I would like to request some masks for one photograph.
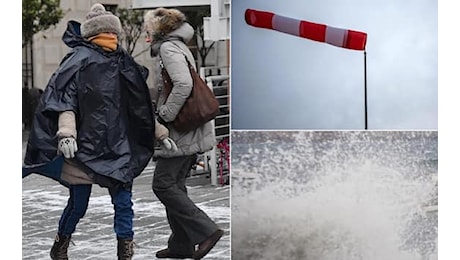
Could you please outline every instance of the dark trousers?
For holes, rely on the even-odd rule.
[[[152,185],[153,191],[165,207],[168,220],[172,233],[169,238],[168,243],[168,247],[171,252],[185,254],[193,253],[195,245],[200,243],[205,240],[217,230],[218,226],[199,208],[195,204],[188,196],[185,184],[186,180],[186,175],[189,171],[195,157],[192,155],[170,158],[157,158],[156,165]]]
[[[69,190],[70,196],[66,206],[61,216],[59,223],[58,233],[65,236],[69,236],[74,232],[79,221],[85,214],[87,210],[92,187],[91,183],[82,185],[70,185]],[[114,230],[118,238],[125,239],[132,239],[134,234],[133,229],[133,221],[134,213],[132,209],[133,204],[131,198],[132,198],[132,194],[130,190],[121,188],[117,189],[108,189],[111,196],[111,200],[114,207]]]

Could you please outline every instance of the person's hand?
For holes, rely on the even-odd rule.
[[[171,150],[176,151],[178,150],[177,146],[173,140],[169,137],[167,137],[162,140],[161,141],[167,150]]]
[[[77,143],[74,137],[64,137],[59,140],[58,148],[60,152],[64,155],[65,158],[71,158],[75,157],[75,153],[76,153],[78,149],[77,147]]]

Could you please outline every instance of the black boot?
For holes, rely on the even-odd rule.
[[[134,248],[134,243],[132,239],[128,240],[129,239],[118,239],[117,252],[118,260],[131,260],[133,255],[134,255],[134,251],[133,246]]]
[[[50,252],[50,255],[51,259],[56,260],[68,260],[67,251],[71,238],[71,236],[66,237],[59,234],[57,234],[55,238],[55,241]]]

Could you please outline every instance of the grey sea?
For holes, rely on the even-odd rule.
[[[257,132],[239,131],[232,133],[232,205],[232,234],[232,259],[257,259],[356,260],[437,260],[437,131],[371,131]]]

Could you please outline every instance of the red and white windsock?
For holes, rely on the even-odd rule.
[[[279,15],[269,12],[251,9],[247,9],[245,13],[245,19],[247,24],[256,27],[270,29],[320,42],[324,42],[335,46],[355,50],[365,50],[367,34],[362,32],[352,30],[337,28],[330,26],[291,18]]]

